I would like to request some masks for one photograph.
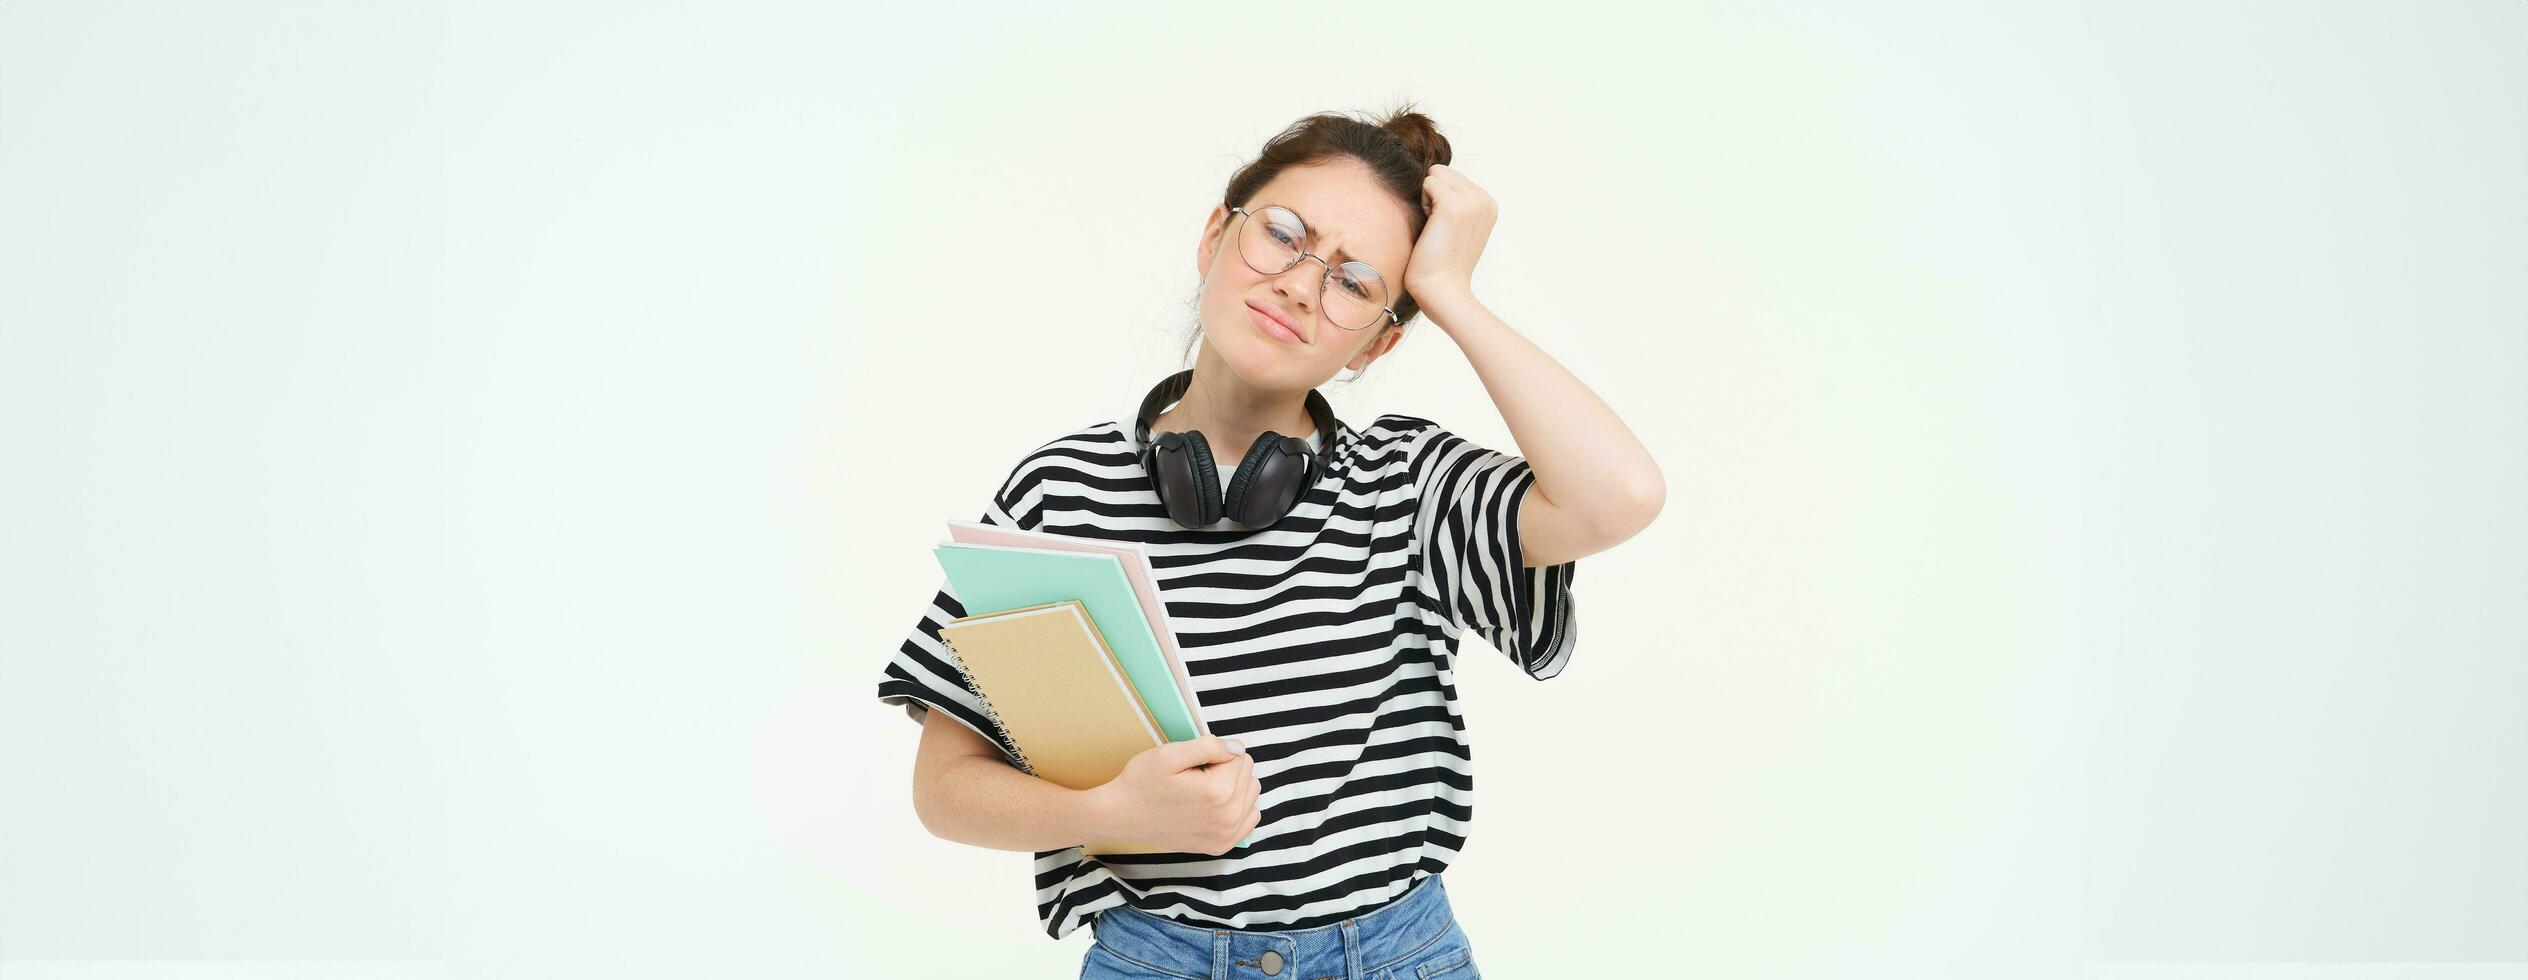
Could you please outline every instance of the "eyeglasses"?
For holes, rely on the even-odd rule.
[[[1255,213],[1238,206],[1229,209],[1244,219],[1238,237],[1240,255],[1253,270],[1271,277],[1285,273],[1304,259],[1314,259],[1327,267],[1317,299],[1328,320],[1343,329],[1357,331],[1373,325],[1381,314],[1400,326],[1400,319],[1388,305],[1391,293],[1387,281],[1370,265],[1356,260],[1334,265],[1307,250],[1310,242],[1306,225],[1295,212],[1277,205],[1263,205]]]

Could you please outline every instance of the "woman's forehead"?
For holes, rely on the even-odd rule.
[[[1409,228],[1399,203],[1370,177],[1366,169],[1317,166],[1286,170],[1258,192],[1253,201],[1259,206],[1278,205],[1299,215],[1314,242],[1340,242],[1344,258],[1362,258],[1377,265],[1379,256],[1408,249]]]

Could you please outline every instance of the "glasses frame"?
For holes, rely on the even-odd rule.
[[[1306,259],[1317,260],[1326,269],[1320,283],[1320,294],[1316,298],[1320,311],[1324,306],[1324,295],[1330,289],[1333,264],[1323,257],[1303,248],[1293,261],[1279,270],[1267,270],[1257,266],[1251,256],[1246,255],[1241,236],[1233,245],[1238,250],[1242,260],[1253,270],[1269,276],[1282,275]],[[1302,230],[1302,245],[1311,244],[1312,233],[1301,216],[1296,211],[1285,206],[1259,203],[1258,208],[1276,208],[1284,211],[1296,219]],[[1356,327],[1343,325],[1328,316],[1326,321],[1342,329],[1355,332],[1368,329],[1375,324],[1375,319]],[[1392,306],[1382,306],[1381,311],[1389,318],[1392,325],[1401,326],[1401,320]],[[1243,207],[1231,207],[1230,211],[1251,222],[1254,215]],[[1363,266],[1376,274],[1375,267],[1363,262]],[[1388,281],[1383,274],[1377,274],[1382,283]],[[1236,231],[1242,235],[1242,228]]]

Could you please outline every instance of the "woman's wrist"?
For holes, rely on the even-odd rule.
[[[1088,833],[1081,843],[1102,840],[1127,839],[1134,836],[1130,810],[1126,807],[1115,782],[1111,781],[1079,792],[1082,825]]]

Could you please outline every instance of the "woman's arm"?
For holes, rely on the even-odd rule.
[[[999,747],[938,709],[929,710],[920,741],[914,776],[914,806],[925,829],[944,839],[995,850],[1050,851],[1113,837],[1114,819],[1107,811],[1102,793],[1069,789],[1017,770],[1004,761]]]
[[[1664,503],[1664,479],[1655,461],[1614,411],[1562,365],[1487,309],[1469,291],[1424,298],[1424,311],[1456,342],[1489,392],[1535,476],[1533,491],[1562,511],[1620,540],[1647,525]]]
[[[1560,564],[1613,546],[1644,529],[1664,505],[1664,478],[1650,454],[1618,416],[1577,377],[1481,304],[1471,290],[1471,273],[1498,213],[1491,196],[1454,168],[1434,164],[1424,186],[1432,214],[1414,248],[1406,276],[1408,289],[1427,316],[1461,348],[1501,413],[1535,480],[1520,516],[1520,537],[1527,567]]]

